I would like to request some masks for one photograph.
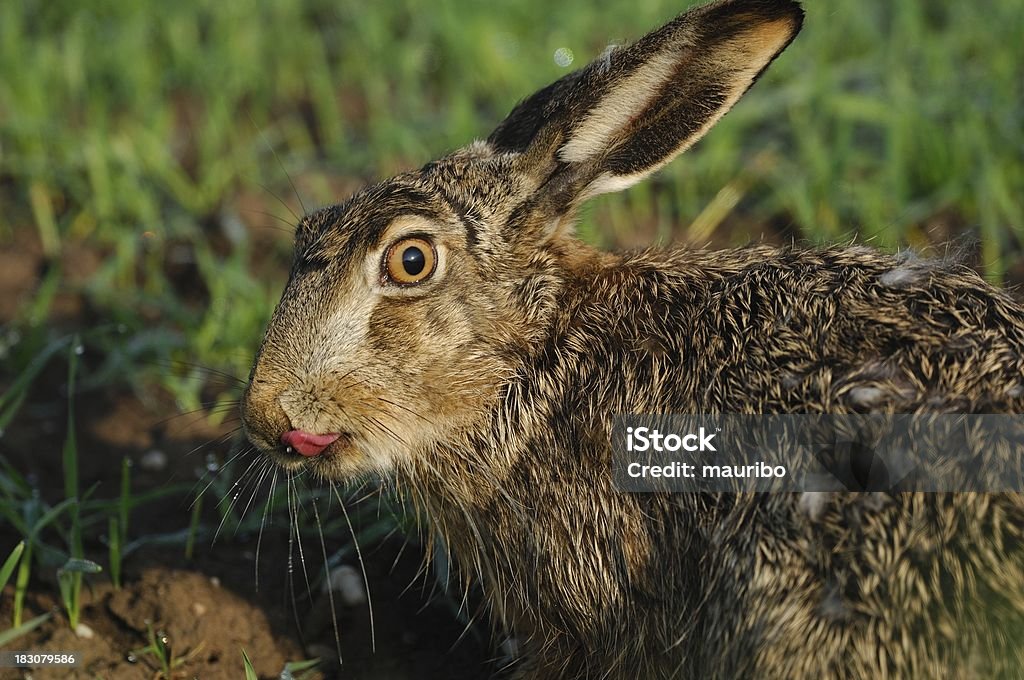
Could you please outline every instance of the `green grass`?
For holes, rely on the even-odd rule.
[[[499,1],[445,0],[426,10],[417,2],[367,4],[350,0],[268,0],[149,2],[141,0],[28,0],[0,6],[0,239],[31,228],[50,257],[84,242],[104,256],[90,280],[73,284],[55,266],[21,316],[22,338],[0,353],[0,367],[18,375],[57,338],[47,328],[54,292],[79,289],[110,326],[85,338],[106,363],[82,381],[156,382],[176,395],[184,409],[198,406],[205,373],[193,367],[165,364],[178,358],[243,376],[287,270],[291,213],[304,207],[336,202],[364,183],[424,162],[486,133],[523,96],[599,54],[608,42],[633,39],[685,8],[686,2]],[[585,238],[606,244],[655,239],[703,242],[717,235],[734,244],[761,236],[767,224],[792,225],[803,239],[842,240],[855,233],[884,247],[927,244],[930,227],[943,220],[980,237],[985,273],[997,281],[1019,254],[1024,211],[1018,195],[1024,183],[1024,98],[1020,94],[1024,5],[1016,0],[994,0],[981,8],[953,0],[900,2],[808,1],[805,30],[760,83],[709,136],[652,182],[595,202],[580,229]],[[575,61],[565,69],[552,56],[560,47],[571,50]],[[237,388],[225,386],[213,399],[226,405]]]
[[[148,503],[162,496],[183,494],[187,486],[171,485],[132,497],[128,461],[123,463],[119,498],[113,500],[93,499],[94,486],[82,492],[79,478],[79,450],[76,433],[75,407],[77,374],[83,346],[77,334],[53,342],[29,364],[0,397],[0,428],[13,420],[35,377],[60,350],[67,350],[67,429],[62,449],[63,487],[62,500],[50,505],[37,479],[27,477],[0,455],[0,519],[22,538],[0,568],[0,592],[6,586],[11,576],[16,576],[10,628],[0,621],[0,640],[12,640],[36,628],[52,616],[47,614],[23,623],[25,603],[33,575],[42,572],[54,573],[70,627],[76,630],[81,618],[81,593],[85,575],[103,572],[102,566],[86,558],[84,545],[86,534],[93,527],[107,526],[111,577],[116,587],[120,587],[120,567],[124,555],[128,518],[134,506]]]
[[[25,541],[20,541],[12,550],[0,568],[0,591],[2,591],[7,584],[20,558],[24,551],[25,545]]]
[[[132,463],[130,458],[124,456],[121,468],[120,493],[116,506],[116,511],[108,517],[108,531],[107,535],[108,549],[108,556],[112,584],[117,590],[122,586],[121,570],[124,554],[124,549],[127,544],[128,528],[132,503],[131,480],[131,471]]]
[[[169,637],[162,631],[154,631],[152,624],[147,621],[147,645],[130,651],[129,657],[146,662],[154,672],[153,679],[166,680],[171,680],[175,669],[184,664],[188,657],[199,650],[194,650],[187,655],[182,657],[176,656],[173,652]]]
[[[316,667],[319,663],[319,659],[312,659],[295,662],[287,662],[280,675],[281,678],[286,678],[290,680],[303,680],[314,676]],[[258,675],[248,654],[244,648],[240,649],[243,661],[243,668],[245,676],[245,680],[258,680]]]
[[[48,612],[47,613],[37,616],[21,625],[4,630],[0,628],[0,648],[7,645],[38,628],[52,618],[52,613]]]
[[[69,552],[42,539],[44,532],[58,537],[66,542],[70,532],[59,520],[78,499],[67,498],[51,507],[6,460],[0,459],[0,517],[22,537],[23,548],[15,570],[15,586],[11,627],[18,628],[22,625],[24,606],[33,568],[52,568],[71,557]]]

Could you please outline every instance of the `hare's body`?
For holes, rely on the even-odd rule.
[[[487,140],[359,193],[343,204],[308,215],[297,228],[295,264],[258,356],[244,399],[243,420],[250,440],[286,468],[338,480],[373,474],[395,484],[450,549],[468,582],[479,583],[495,627],[512,633],[523,649],[514,671],[529,678],[629,678],[1014,677],[1024,665],[1024,502],[1013,494],[717,495],[620,494],[611,483],[609,429],[613,415],[627,413],[1024,413],[1024,308],[962,267],[884,255],[862,246],[821,250],[675,251],[614,255],[591,250],[570,235],[577,206],[595,194],[625,188],[665,164],[707,131],[797,34],[803,15],[789,0],[736,0],[705,5],[533,95],[518,106]]]
[[[971,272],[909,262],[856,247],[819,252],[756,248],[725,252],[649,252],[613,262],[583,259],[583,267],[560,262],[555,309],[542,342],[524,352],[497,405],[471,432],[424,456],[400,479],[488,596],[502,623],[517,632],[531,662],[528,677],[739,678],[1014,677],[1013,669],[1024,668],[1024,498],[1018,495],[950,494],[849,495],[832,498],[822,516],[812,517],[797,494],[701,495],[622,494],[613,489],[610,474],[610,416],[615,413],[944,411],[1021,413],[1024,409],[1024,311]]]

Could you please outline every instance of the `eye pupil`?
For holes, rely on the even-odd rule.
[[[403,251],[402,258],[402,265],[405,272],[411,276],[415,276],[421,273],[424,269],[426,265],[426,258],[422,250],[415,246],[409,246]]]
[[[437,263],[437,256],[432,243],[423,237],[413,236],[401,240],[391,246],[385,255],[382,263],[383,267],[383,274],[386,280],[392,283],[405,286],[418,284],[430,277],[434,273]]]

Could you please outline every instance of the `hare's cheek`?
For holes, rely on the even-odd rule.
[[[371,315],[367,330],[366,341],[375,362],[391,366],[398,373],[412,373],[424,355],[430,354],[430,345],[424,332],[428,325],[424,300],[399,299],[383,299],[379,302]]]
[[[306,351],[307,365],[302,367],[306,373],[314,374],[337,365],[350,363],[362,354],[369,331],[369,320],[374,308],[373,300],[363,297],[353,296],[353,299],[341,301],[310,335],[315,338]]]

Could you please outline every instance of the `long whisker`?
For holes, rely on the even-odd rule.
[[[254,457],[247,467],[227,492],[230,496],[230,501],[227,508],[223,513],[210,545],[215,544],[219,535],[245,487],[239,488],[243,481],[251,470],[258,464],[259,459]],[[226,497],[217,502],[217,507],[221,507],[226,499]],[[231,460],[239,458],[244,451],[235,455]],[[246,485],[251,482],[246,481]]]
[[[198,369],[204,373],[215,375],[235,384],[245,385],[247,381],[237,376],[222,370],[211,367],[200,363],[178,359],[154,359],[147,363],[167,368],[177,368],[181,367]]]
[[[330,488],[337,499],[341,508],[346,524],[353,539],[353,543],[362,574],[364,585],[366,591],[371,635],[371,650],[376,652],[375,635],[375,620],[369,583],[365,563],[361,549],[349,515],[345,506],[334,484],[330,484]]]
[[[270,486],[267,501],[265,505],[258,533],[255,553],[254,576],[257,592],[259,588],[259,560],[263,537],[268,517],[272,510],[275,489],[277,485],[279,468],[266,461],[267,469],[272,469],[273,473],[270,482]]]
[[[413,410],[405,406],[379,396],[374,396],[375,399],[381,402],[397,408],[410,414],[418,418],[431,425],[434,425],[433,421]]]
[[[290,175],[286,169],[275,149],[268,141],[263,131],[255,122],[250,113],[249,115],[250,121],[257,130],[261,137],[264,143],[271,152],[284,173],[302,209],[303,213],[306,213],[306,209]],[[290,210],[297,223],[301,219],[279,198],[277,199]]]
[[[265,211],[253,209],[245,209],[243,212],[258,214],[277,220],[289,227],[290,228],[286,230],[274,225],[264,225],[265,227],[293,235],[295,224],[275,214]]]
[[[323,529],[317,505],[316,499],[314,499],[312,505],[317,527],[321,551],[324,563],[325,582],[332,622],[332,626],[335,640],[339,663],[343,663],[337,613],[335,604],[333,584],[331,583],[330,572],[330,567],[323,533]]]
[[[397,442],[405,446],[407,443],[403,438],[374,416],[363,416],[359,419],[365,424],[372,424],[379,431],[387,435]]]
[[[294,550],[298,529],[293,517],[294,511],[291,500],[294,475],[290,472],[286,472],[285,480],[286,484],[286,503],[289,517],[288,528],[288,551],[286,579],[291,597],[293,618],[297,629],[302,634],[302,624],[299,617],[294,587]]]
[[[266,185],[260,182],[254,182],[281,204],[292,216],[297,224],[301,219],[289,205],[275,192]]]
[[[185,432],[204,420],[209,414],[216,413],[226,413],[238,409],[238,403],[235,401],[223,403],[217,402],[208,402],[200,403],[198,408],[176,414],[167,418],[152,423],[154,427],[162,427],[170,424],[179,419],[191,416],[196,416],[183,424],[179,423],[175,423],[176,427],[174,429],[168,428],[168,431],[174,434]]]
[[[291,519],[296,539],[296,544],[298,548],[299,558],[302,571],[307,590],[307,596],[312,600],[313,596],[311,582],[309,576],[299,524],[299,494],[296,485],[289,485],[289,503],[292,508]]]
[[[244,451],[244,449],[232,455],[224,465],[218,466],[215,472],[211,475],[209,480],[199,493],[195,493],[196,487],[202,483],[202,478],[196,481],[190,490],[195,496],[194,504],[199,498],[205,494],[216,480],[218,476],[224,472],[232,462],[242,455]],[[223,444],[237,433],[240,428],[235,428],[230,432],[215,440],[209,441],[199,445],[187,453],[186,457],[192,455],[206,446]]]
[[[253,504],[256,497],[266,478],[269,473],[270,465],[269,461],[265,458],[257,456],[256,461],[260,464],[260,469],[254,475],[256,478],[256,482],[253,486],[252,491],[249,498],[241,512],[240,518],[243,519]]]

